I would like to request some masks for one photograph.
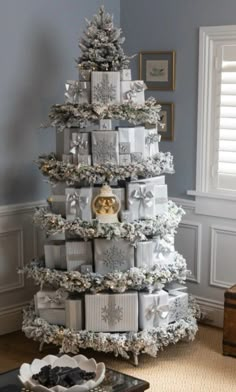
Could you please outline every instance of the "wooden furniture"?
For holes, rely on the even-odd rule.
[[[95,387],[96,392],[143,392],[150,387],[149,383],[143,380],[129,376],[125,374],[115,371],[111,369],[107,368],[106,371],[106,375],[104,381],[96,389]],[[19,369],[17,369],[12,371],[5,373],[0,374],[0,392],[21,392],[26,391],[21,385],[17,377],[18,373],[19,373]],[[93,392],[93,390],[90,391]]]
[[[223,353],[224,355],[235,356],[236,358],[236,285],[235,285],[225,291],[224,312],[224,319],[223,342]]]

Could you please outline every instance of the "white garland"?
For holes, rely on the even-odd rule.
[[[142,161],[120,166],[108,163],[101,165],[96,165],[92,166],[83,164],[76,165],[57,160],[54,154],[40,156],[37,162],[37,164],[43,175],[49,177],[50,181],[55,182],[65,182],[70,185],[76,184],[82,181],[85,181],[90,184],[100,184],[105,182],[120,181],[120,180],[127,181],[127,179],[148,178],[157,176],[165,173],[174,174],[173,157],[169,152],[165,153],[159,152],[153,157]]]
[[[148,123],[151,124],[160,124],[160,114],[161,106],[157,104],[156,100],[153,98],[149,98],[143,105],[130,102],[122,104],[111,105],[97,104],[73,104],[69,103],[65,104],[57,104],[52,106],[49,113],[49,123],[44,125],[44,127],[56,127],[58,131],[62,131],[66,128],[86,126],[86,123],[99,121],[101,119],[126,120],[135,125]]]
[[[59,215],[51,213],[47,208],[38,208],[34,216],[34,222],[38,225],[50,235],[60,233],[66,233],[70,236],[75,236],[85,240],[96,238],[104,238],[108,239],[119,238],[123,238],[135,244],[139,241],[143,241],[156,236],[163,238],[170,242],[174,235],[184,213],[184,210],[176,205],[173,201],[168,201],[168,213],[158,216],[154,219],[135,221],[131,223],[125,222],[121,222],[110,224],[102,224],[95,219],[90,222],[84,221],[78,218],[72,221],[68,221]]]
[[[116,356],[120,355],[125,358],[129,359],[129,352],[137,355],[144,353],[154,357],[156,356],[158,351],[163,350],[167,345],[176,343],[179,341],[187,338],[190,341],[194,339],[198,329],[196,319],[199,314],[199,309],[194,300],[190,296],[188,316],[187,317],[165,327],[160,327],[138,332],[116,333],[91,332],[85,330],[76,332],[56,325],[52,325],[41,318],[36,316],[32,307],[25,309],[23,319],[23,331],[28,338],[48,344],[51,343],[61,347],[60,352],[77,354],[82,349],[91,348],[96,351],[111,352]]]
[[[45,268],[40,266],[40,261],[35,260],[31,263],[23,268],[20,272],[26,273],[27,277],[33,278],[36,284],[40,285],[41,289],[45,285],[50,285],[57,289],[62,288],[69,292],[75,292],[79,293],[86,292],[90,292],[97,293],[106,290],[110,290],[114,292],[122,293],[128,290],[140,290],[147,289],[151,292],[154,288],[162,288],[165,284],[174,280],[184,283],[189,272],[186,268],[186,262],[182,255],[175,251],[175,261],[173,264],[165,265],[157,264],[150,268],[146,267],[139,268],[134,267],[125,272],[117,271],[103,275],[96,273],[81,274],[79,271],[64,271]]]

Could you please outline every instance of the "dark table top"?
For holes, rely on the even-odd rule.
[[[143,380],[129,376],[125,374],[115,371],[111,369],[107,368],[106,371],[106,375],[104,381],[100,385],[100,386],[96,388],[96,392],[142,392],[146,390],[150,387],[149,383]],[[19,368],[5,373],[0,374],[0,392],[22,392],[22,386],[17,376],[19,372]]]

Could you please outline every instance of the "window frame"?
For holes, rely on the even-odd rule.
[[[224,190],[213,188],[212,184],[216,178],[214,178],[215,167],[212,161],[214,157],[213,151],[215,140],[213,133],[215,130],[215,125],[216,117],[213,109],[215,96],[214,91],[216,87],[215,78],[215,70],[217,70],[217,65],[214,49],[217,45],[221,46],[225,44],[236,43],[236,25],[221,26],[200,27],[199,34],[199,51],[198,86],[198,107],[197,130],[197,151],[196,174],[196,191],[187,191],[188,195],[195,196],[218,197],[224,199],[236,199],[236,190]]]

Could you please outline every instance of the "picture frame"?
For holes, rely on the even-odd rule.
[[[171,91],[175,90],[175,77],[176,59],[176,55],[175,51],[144,51],[139,53],[139,79],[144,81],[147,86],[148,90],[167,90]]]
[[[164,123],[164,127],[158,126],[158,132],[160,136],[161,134],[161,141],[174,141],[174,103],[166,102],[159,102],[157,103],[161,105],[160,118],[160,122]]]

